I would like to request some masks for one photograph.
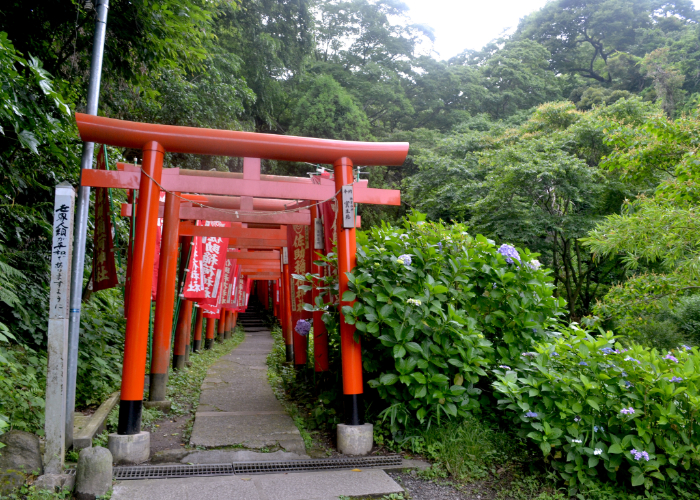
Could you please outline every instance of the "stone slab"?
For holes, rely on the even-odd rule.
[[[124,481],[117,482],[113,487],[112,500],[261,500],[256,487],[252,480],[236,476],[222,476],[218,477],[185,478],[175,479],[159,479]]]
[[[115,484],[113,489],[112,500],[291,500],[336,500],[341,496],[352,497],[388,495],[394,493],[402,493],[403,489],[382,470],[374,469],[358,471],[330,471],[303,473],[222,476],[193,478],[120,481]]]
[[[198,414],[195,418],[195,422],[190,441],[191,446],[217,447],[241,445],[250,448],[268,448],[278,445],[289,451],[300,453],[305,453],[305,447],[299,431],[291,418],[285,414],[249,415],[202,416]]]
[[[205,451],[196,451],[187,454],[179,461],[184,464],[214,464],[244,462],[277,461],[282,461],[308,459],[310,456],[290,452],[280,451],[269,453],[265,453],[248,450],[238,450],[234,451],[218,450],[207,450]]]

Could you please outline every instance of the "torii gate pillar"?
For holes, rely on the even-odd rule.
[[[343,301],[343,295],[348,289],[348,279],[346,273],[351,272],[356,264],[356,233],[354,221],[351,228],[344,228],[343,219],[342,186],[353,184],[353,164],[349,158],[341,158],[334,163],[334,173],[337,202],[339,207],[336,220],[337,236],[339,292],[341,352],[343,388],[345,409],[345,425],[364,425],[364,411],[362,399],[363,391],[363,384],[361,350],[360,343],[354,340],[355,326],[347,323],[342,312],[344,306],[353,306],[354,301]]]
[[[158,142],[152,141],[143,145],[143,171],[146,175],[141,175],[139,189],[139,209],[136,216],[136,226],[134,242],[131,286],[128,306],[119,416],[117,435],[131,435],[140,433],[143,402],[144,378],[150,317],[150,301],[155,254],[156,232],[148,229],[156,227],[158,215],[160,189],[156,183],[161,181],[164,153],[164,149]]]

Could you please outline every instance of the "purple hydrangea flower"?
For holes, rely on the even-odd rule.
[[[528,357],[536,357],[537,355],[537,353],[533,352],[525,352],[524,354],[523,352],[521,356]]]
[[[508,264],[513,264],[516,259],[520,264],[521,260],[516,248],[510,245],[504,244],[499,247],[498,252],[502,254]]]
[[[443,247],[443,246],[442,242],[438,242],[438,247],[439,251],[442,251]]]
[[[672,361],[676,363],[678,363],[678,359],[671,354],[669,353],[663,358]]]
[[[632,407],[628,407],[630,408],[624,408],[620,410],[620,413],[623,414],[628,415],[635,414],[635,409]]]
[[[401,262],[403,265],[407,266],[411,265],[412,261],[412,260],[411,256],[407,254],[403,254],[397,258],[397,261]]]
[[[649,461],[650,459],[648,452],[644,451],[637,451],[636,449],[632,449],[630,452],[634,459],[638,461],[644,458],[645,461]]]
[[[675,376],[670,379],[670,382],[675,383],[684,381],[683,380],[683,378],[676,376]]]
[[[574,419],[575,422],[579,422],[583,419],[579,416],[576,416]]]
[[[499,365],[499,368],[508,370],[512,370],[510,369],[512,368],[506,365]]]
[[[311,324],[308,320],[301,319],[296,323],[295,330],[299,335],[306,336],[308,335],[311,328]]]
[[[538,418],[538,414],[535,412],[530,411],[525,414],[525,417],[530,418]]]
[[[691,348],[691,347],[686,345],[681,345],[682,348],[687,351],[692,349]]]

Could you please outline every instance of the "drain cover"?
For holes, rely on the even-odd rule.
[[[114,467],[113,476],[115,480],[126,480],[215,476],[241,474],[265,474],[287,472],[305,472],[373,467],[383,467],[398,466],[402,464],[402,458],[398,455],[393,456],[297,460],[287,461],[240,462],[224,464],[162,465],[128,466]]]

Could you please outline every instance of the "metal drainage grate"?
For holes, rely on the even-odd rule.
[[[211,476],[230,475],[234,474],[232,464],[206,464],[184,465],[163,465],[129,466],[114,467],[113,472],[113,479],[118,480],[127,480],[169,478],[198,477]]]
[[[320,459],[266,462],[247,462],[233,463],[233,469],[235,474],[260,474],[267,473],[312,471],[342,469],[348,469],[366,467],[396,466],[402,464],[402,460],[399,455],[386,457],[369,457],[347,458]]]
[[[113,468],[113,479],[118,480],[126,480],[195,477],[243,474],[263,474],[287,472],[304,472],[358,468],[399,466],[403,463],[400,455],[394,456],[321,459],[281,461],[243,462],[220,464],[168,465],[125,466]]]

